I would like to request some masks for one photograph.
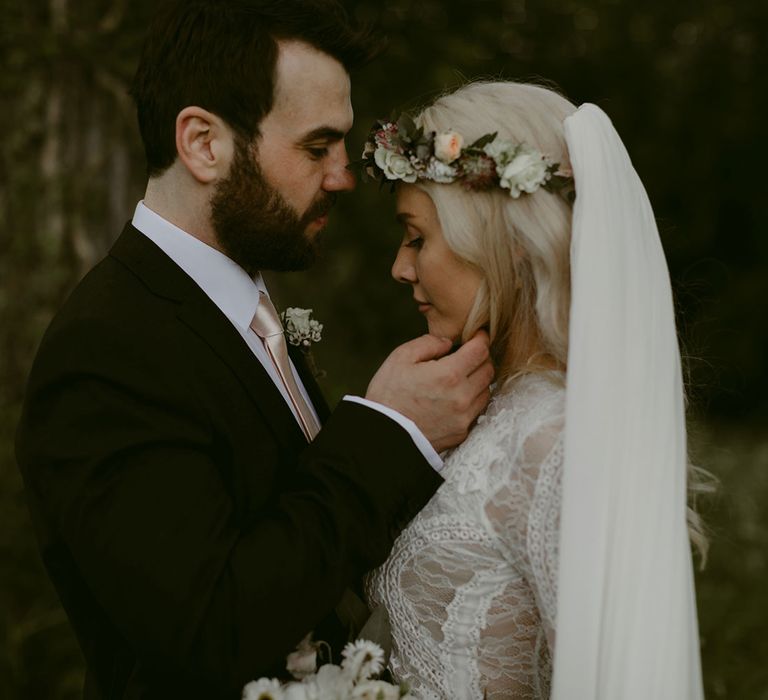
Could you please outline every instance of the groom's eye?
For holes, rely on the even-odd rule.
[[[328,154],[328,148],[324,146],[322,147],[307,147],[307,151],[310,155],[313,160],[320,160]]]

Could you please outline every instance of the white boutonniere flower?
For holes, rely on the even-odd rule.
[[[300,348],[305,358],[308,367],[315,379],[319,379],[325,376],[325,372],[317,367],[312,351],[312,344],[320,342],[322,338],[323,325],[312,317],[312,309],[306,309],[295,307],[290,307],[279,315],[283,325],[287,343]]]
[[[290,307],[280,315],[284,327],[287,342],[295,346],[301,346],[302,349],[310,347],[312,343],[320,342],[322,335],[323,325],[311,317],[312,309],[304,309],[296,307]]]

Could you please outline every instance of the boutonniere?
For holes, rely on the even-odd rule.
[[[304,355],[309,368],[315,378],[322,378],[325,373],[317,368],[312,352],[312,345],[321,341],[322,337],[323,324],[312,318],[312,309],[306,309],[295,307],[288,307],[280,316],[285,332],[287,342],[291,345],[299,347]]]

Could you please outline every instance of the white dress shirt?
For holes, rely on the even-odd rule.
[[[260,273],[252,278],[238,265],[227,256],[179,228],[148,208],[142,201],[137,204],[132,223],[135,228],[150,239],[186,273],[224,314],[240,334],[279,390],[298,422],[298,417],[285,387],[267,353],[261,340],[249,327],[259,302],[259,291],[268,292]],[[414,422],[390,408],[363,398],[347,395],[344,400],[359,403],[384,414],[396,422],[408,432],[415,444],[433,468],[439,471],[444,463]],[[314,408],[299,375],[291,364],[296,381],[305,399],[314,412]]]

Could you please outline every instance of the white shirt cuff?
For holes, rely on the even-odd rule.
[[[414,443],[430,465],[434,469],[438,472],[442,471],[443,464],[443,460],[414,422],[396,411],[379,403],[355,396],[349,395],[345,395],[343,400],[364,405],[385,415],[396,422],[408,432]]]

